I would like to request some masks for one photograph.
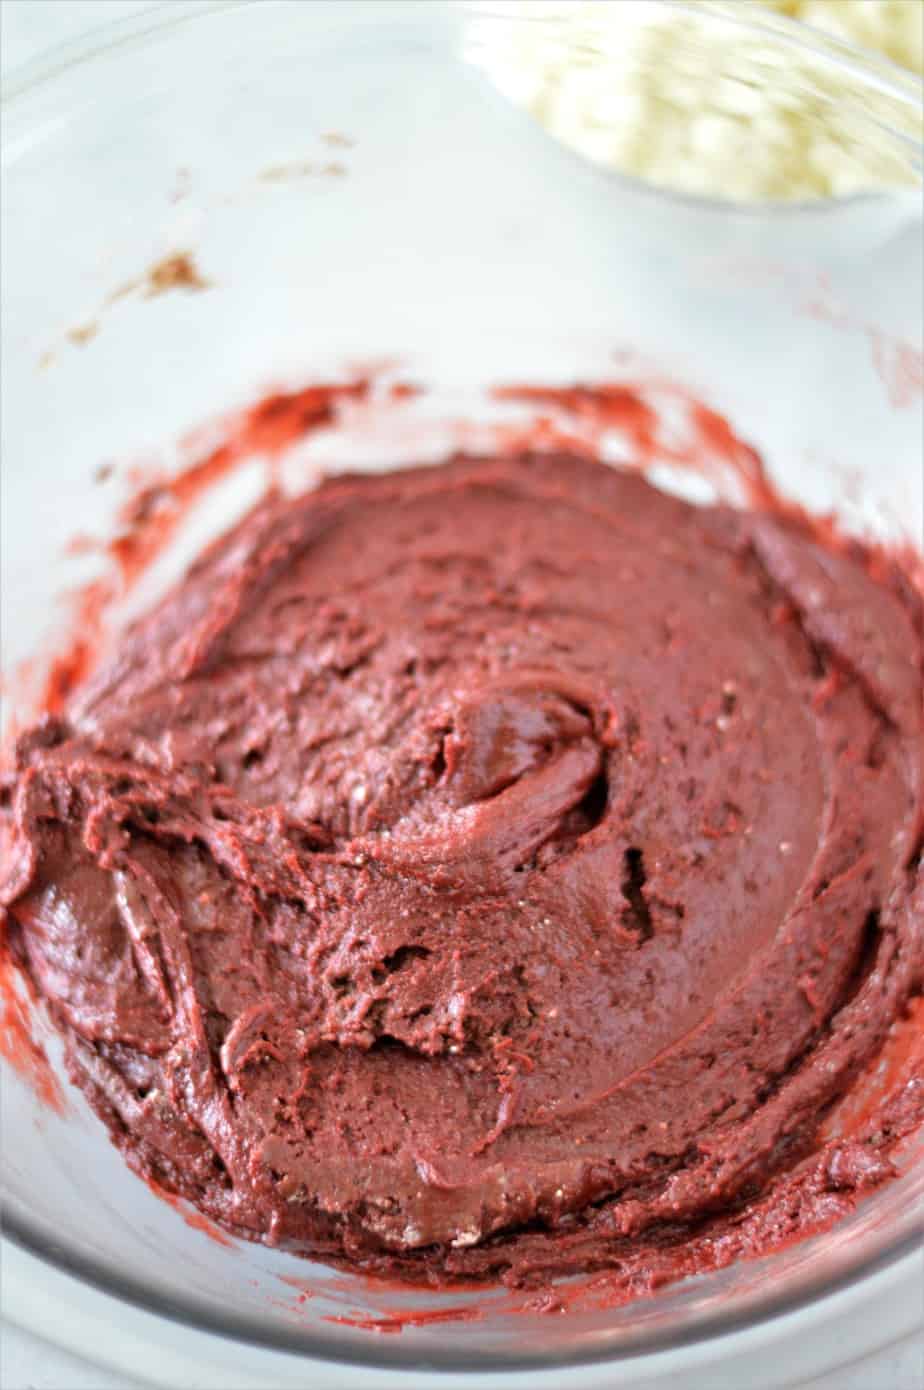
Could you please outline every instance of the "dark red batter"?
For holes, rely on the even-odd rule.
[[[270,498],[209,549],[157,609],[126,633],[113,662],[19,744],[3,873],[10,941],[67,1037],[74,1074],[134,1167],[239,1234],[401,1273],[515,1278],[620,1264],[658,1269],[665,1245],[702,1254],[673,1260],[673,1273],[724,1262],[703,1224],[735,1212],[728,1258],[819,1223],[819,1209],[889,1177],[891,1141],[921,1120],[923,1086],[914,1081],[868,1137],[812,1145],[824,1115],[880,1045],[924,974],[922,623],[920,603],[898,569],[825,543],[800,519],[685,505],[636,476],[571,456],[523,456],[331,481],[299,499]]]

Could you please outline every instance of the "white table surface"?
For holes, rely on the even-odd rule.
[[[0,0],[0,66],[5,73],[32,59],[44,49],[68,41],[97,26],[136,14],[154,6],[155,0]],[[9,1322],[0,1323],[0,1390],[143,1390],[143,1383],[119,1377],[69,1354]],[[805,1384],[804,1390],[921,1390],[924,1385],[924,1346],[919,1338],[900,1343],[853,1367]],[[118,1327],[112,1327],[112,1337],[119,1337]]]

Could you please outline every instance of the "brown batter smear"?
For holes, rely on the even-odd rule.
[[[67,335],[68,341],[77,346],[85,346],[99,333],[99,325],[95,320],[81,325],[76,326],[68,331]]]
[[[199,271],[191,252],[181,251],[169,255],[151,265],[142,275],[122,285],[109,296],[108,303],[113,303],[139,289],[147,299],[175,290],[200,291],[210,288],[211,283]]]
[[[125,282],[109,294],[104,302],[102,312],[123,299],[140,292],[147,300],[175,290],[198,292],[211,288],[213,284],[201,274],[191,252],[181,251],[169,255],[151,265],[142,275]],[[86,347],[97,337],[102,327],[101,318],[97,317],[66,330],[65,339],[75,347]],[[51,349],[40,355],[38,366],[42,370],[54,364],[55,355]]]
[[[329,161],[319,165],[315,161],[297,160],[270,166],[260,172],[258,177],[262,182],[275,183],[284,183],[316,175],[340,177],[347,173],[346,166],[338,161]]]
[[[260,172],[257,178],[266,183],[285,182],[295,179],[312,176],[318,172],[318,166],[314,161],[300,160],[269,166]]]

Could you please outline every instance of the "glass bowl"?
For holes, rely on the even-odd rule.
[[[271,388],[374,371],[428,384],[429,393],[313,444],[299,463],[375,467],[441,453],[459,440],[458,420],[492,422],[498,411],[483,389],[494,383],[627,379],[679,384],[728,417],[762,453],[781,488],[817,510],[836,510],[850,525],[893,538],[921,537],[921,200],[883,190],[817,206],[740,208],[658,191],[580,162],[495,94],[468,57],[492,18],[489,5],[173,2],[55,53],[12,78],[3,108],[3,671],[11,671],[63,622],[60,594],[92,577],[100,560],[72,545],[75,535],[105,531],[129,466],[169,461],[174,440]],[[261,1247],[211,1240],[131,1175],[78,1095],[69,1090],[63,1114],[47,1107],[13,1067],[3,1065],[3,1232],[45,1261],[138,1306],[225,1337],[361,1367],[524,1370],[563,1385],[582,1362],[606,1362],[605,1384],[619,1384],[640,1359],[676,1350],[675,1371],[731,1334],[831,1306],[842,1357],[884,1335],[832,1297],[888,1282],[890,1306],[912,1321],[920,1304],[918,1251],[924,1226],[924,1156],[913,1145],[901,1176],[826,1235],[619,1308],[585,1306],[553,1319],[494,1291],[398,1292]],[[819,65],[851,67],[851,104],[885,96],[902,118],[876,135],[901,143],[920,114],[920,88],[836,44],[781,29],[771,37],[783,57],[807,43]],[[231,520],[261,484],[245,470],[195,512],[151,585],[162,584],[184,555]],[[177,253],[189,254],[207,289],[150,274]],[[385,1338],[367,1328],[395,1310],[426,1317]],[[754,1365],[751,1384],[780,1384],[779,1366]],[[454,1315],[474,1304],[484,1315],[468,1323]]]

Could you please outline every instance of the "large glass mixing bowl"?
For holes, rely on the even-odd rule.
[[[495,93],[470,57],[493,20],[490,7],[412,3],[262,3],[168,3],[15,75],[3,106],[3,666],[9,671],[56,625],[56,596],[92,573],[93,558],[64,553],[74,534],[105,526],[120,478],[99,483],[99,464],[151,455],[205,420],[281,383],[300,384],[387,359],[434,389],[421,405],[431,419],[484,412],[483,383],[648,376],[682,383],[729,417],[763,453],[779,485],[815,508],[838,510],[851,525],[921,537],[921,202],[916,191],[861,193],[837,204],[741,208],[659,192],[581,162]],[[759,1261],[680,1283],[625,1308],[580,1308],[563,1317],[508,1311],[498,1294],[389,1292],[276,1251],[211,1242],[134,1178],[76,1094],[61,1116],[46,1108],[13,1068],[3,1067],[3,1232],[45,1260],[137,1305],[224,1336],[356,1364],[466,1369],[544,1367],[607,1359],[615,1384],[621,1358],[705,1341],[796,1309],[889,1269],[913,1280],[924,1223],[924,1161],[909,1155],[905,1174],[828,1234]],[[702,20],[761,34],[780,56],[837,76],[844,112],[907,155],[908,132],[921,118],[920,84],[821,39],[738,18]],[[499,1302],[480,1321],[409,1325],[400,1336],[380,1337],[358,1324],[396,1304],[409,1309]],[[355,447],[368,467],[416,453],[411,415],[397,411]],[[209,289],[146,294],[145,269],[188,251]],[[209,500],[186,539],[199,544],[243,506],[249,481]],[[316,1292],[302,1303],[292,1279]]]

